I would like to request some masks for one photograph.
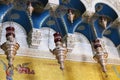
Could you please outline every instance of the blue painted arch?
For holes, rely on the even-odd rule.
[[[4,18],[3,14],[4,16],[8,10],[9,11],[10,8],[12,8],[12,5],[8,5],[2,4],[0,6],[0,22],[2,22],[2,16]]]
[[[94,40],[95,37],[91,27],[92,26],[87,23],[82,22],[82,23],[77,26],[74,32],[78,32],[81,33],[87,37],[90,42]]]
[[[21,10],[22,11],[14,9],[14,7],[11,7],[13,8],[9,10],[5,15],[3,19],[3,22],[10,21],[16,22],[17,23],[23,26],[27,33],[28,34],[32,28],[30,20],[26,12]],[[16,15],[17,15],[17,16],[16,17]],[[14,17],[13,18],[13,16],[14,16]]]
[[[113,9],[108,5],[104,3],[97,3],[95,6],[96,13],[100,15],[104,15],[110,17],[110,18],[113,22],[116,18],[117,19],[118,16],[115,10]]]
[[[120,46],[120,38],[119,29],[117,27],[115,28],[112,27],[104,31],[103,36],[105,36],[111,40],[115,45],[117,47],[119,44]],[[106,31],[109,31],[109,34],[105,34]]]

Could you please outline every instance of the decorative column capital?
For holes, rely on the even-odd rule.
[[[89,23],[95,12],[91,11],[87,11],[85,12],[84,12],[82,16],[85,22]]]

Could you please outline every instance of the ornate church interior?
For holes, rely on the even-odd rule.
[[[119,80],[120,78],[120,14],[120,1],[118,0],[110,1],[112,0],[0,0],[0,72],[1,72],[0,76],[0,80]]]

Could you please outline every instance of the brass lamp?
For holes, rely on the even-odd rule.
[[[94,48],[96,53],[93,58],[101,65],[102,69],[102,70],[105,74],[107,72],[106,65],[108,54],[107,52],[104,52],[103,48],[104,49],[102,45],[102,43],[100,39],[97,39],[93,41],[94,44]]]
[[[8,64],[8,68],[12,68],[13,66],[13,61],[15,56],[17,52],[16,52],[19,48],[19,44],[16,42],[15,37],[15,31],[14,27],[10,26],[6,28],[6,40],[8,40],[1,45],[1,49],[3,49],[5,53],[6,57],[7,55]]]
[[[60,63],[60,69],[63,70],[64,70],[64,61],[66,57],[67,52],[67,48],[64,46],[63,45],[61,36],[59,32],[58,32],[54,34],[54,39],[55,45],[56,47],[52,50],[50,51],[56,56],[56,60],[57,58],[59,65]]]

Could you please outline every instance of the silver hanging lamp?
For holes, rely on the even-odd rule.
[[[100,65],[102,68],[102,70],[105,74],[107,72],[106,65],[108,54],[109,53],[105,52],[103,47],[102,42],[100,39],[95,39],[93,42],[93,46],[95,50],[96,53],[93,58],[96,60],[94,61],[97,61]]]
[[[64,70],[64,62],[66,57],[67,51],[67,50],[66,46],[63,46],[62,39],[62,38],[59,32],[55,32],[57,33],[54,33],[54,42],[56,47],[52,50],[50,51],[56,56],[56,60],[57,58],[59,65],[60,63],[60,69],[63,70]]]
[[[14,27],[10,26],[6,28],[6,40],[8,40],[1,45],[1,49],[3,49],[5,53],[5,55],[8,57],[6,57],[8,61],[8,68],[13,68],[13,62],[14,58],[17,53],[17,51],[19,48],[20,47],[18,43],[16,42],[15,37],[15,31]]]

